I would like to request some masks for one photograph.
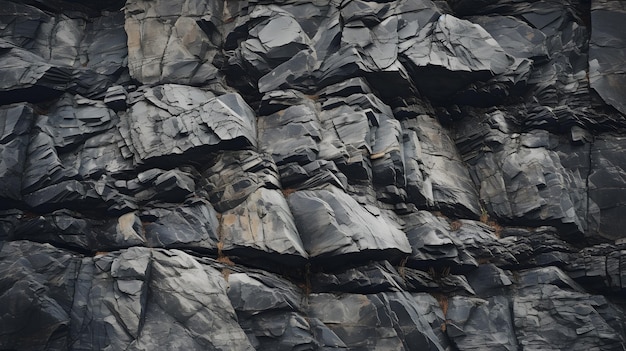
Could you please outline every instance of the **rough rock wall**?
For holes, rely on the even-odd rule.
[[[626,232],[626,65],[626,7],[621,1],[405,0],[371,2],[354,0],[270,1],[235,0],[19,1],[0,0],[0,350],[37,350],[626,350]]]

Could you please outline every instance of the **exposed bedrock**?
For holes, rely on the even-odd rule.
[[[621,1],[415,0],[363,1],[126,0],[88,1],[0,0],[0,350],[626,350],[626,65],[626,9]]]

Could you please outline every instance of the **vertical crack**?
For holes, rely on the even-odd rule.
[[[587,169],[587,173],[585,179],[585,194],[586,198],[585,199],[586,203],[585,214],[585,220],[587,231],[590,231],[591,227],[590,218],[590,193],[589,189],[590,182],[590,178],[592,171],[592,154],[595,141],[595,134],[590,137],[592,138],[589,144],[588,154],[587,161],[588,162]]]
[[[143,328],[146,320],[146,316],[148,307],[148,302],[150,299],[150,294],[151,290],[150,286],[152,266],[153,264],[153,259],[152,255],[153,249],[148,249],[150,257],[146,271],[145,278],[145,290],[142,295],[140,299],[140,303],[142,307],[140,317],[139,315],[139,320],[135,342],[140,339]],[[134,342],[131,342],[130,347]]]

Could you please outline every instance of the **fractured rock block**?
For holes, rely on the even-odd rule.
[[[263,261],[268,260],[286,263],[290,261],[294,264],[303,263],[303,259],[308,257],[301,240],[288,204],[280,190],[272,190],[264,188],[260,188],[247,197],[245,201],[237,206],[222,213],[220,235],[222,250],[225,254],[230,254],[239,256],[249,264],[255,261]],[[265,257],[259,260],[258,255]]]
[[[325,264],[338,260],[361,256],[362,259],[371,259],[381,255],[388,257],[409,253],[411,249],[404,233],[395,227],[378,208],[370,207],[364,207],[346,193],[332,186],[313,190],[300,190],[289,195],[288,201],[305,249],[312,258],[317,258],[319,262]],[[328,257],[326,261],[319,260],[324,257]]]
[[[309,314],[317,318],[325,324],[350,348],[359,348],[374,349],[379,348],[404,350],[443,350],[442,346],[425,319],[414,306],[410,294],[398,292],[399,293],[382,293],[369,295],[345,294],[338,296],[330,294],[312,294],[309,298]],[[371,336],[365,339],[363,335]]]
[[[139,213],[142,223],[146,244],[151,247],[172,248],[191,248],[216,251],[217,247],[219,227],[219,223],[216,212],[208,201],[200,199],[191,199],[173,209],[166,205],[155,205],[144,209]]]
[[[459,19],[451,15],[443,14],[436,21],[428,24],[414,37],[400,44],[400,51],[405,59],[409,69],[413,71],[414,81],[422,93],[434,99],[441,99],[449,97],[473,81],[488,79],[494,75],[503,74],[514,61],[502,48],[485,29],[468,21]]]
[[[513,315],[516,335],[520,345],[525,348],[539,349],[558,344],[572,350],[587,350],[593,348],[611,350],[617,350],[623,347],[624,338],[610,321],[615,318],[605,298],[601,296],[594,296],[584,293],[566,290],[550,284],[527,287],[521,290],[513,299]],[[550,304],[541,303],[546,299],[550,301]]]
[[[277,168],[271,156],[250,150],[228,151],[218,153],[211,162],[211,166],[202,171],[201,187],[208,193],[209,199],[218,211],[223,212],[234,208],[246,200],[252,194],[260,188],[275,189],[281,189]]]
[[[626,114],[626,105],[622,99],[626,92],[625,87],[626,77],[619,58],[626,54],[626,33],[618,29],[620,25],[626,18],[626,11],[621,3],[617,1],[592,1],[591,10],[591,34],[589,46],[589,84],[602,98],[608,104],[619,110],[622,114]]]
[[[496,296],[486,299],[468,297],[454,296],[448,302],[446,317],[446,333],[452,339],[452,343],[460,350],[517,350],[518,348],[512,317],[510,312],[511,306],[509,299],[503,296]]]
[[[466,165],[462,161],[460,156],[450,136],[435,119],[424,115],[420,115],[413,119],[402,121],[403,130],[407,133],[404,146],[404,155],[407,166],[406,170],[408,201],[413,202],[420,208],[433,208],[465,218],[477,218],[480,214],[478,195]]]
[[[249,146],[256,147],[257,143],[255,114],[239,94],[234,93],[226,94],[216,97],[211,93],[197,88],[174,85],[165,85],[144,89],[126,113],[121,113],[120,131],[134,161],[139,164],[160,158],[169,158],[173,156],[194,154],[212,149],[238,146],[242,147]]]
[[[156,1],[140,1],[129,2],[125,8],[126,19],[125,29],[128,34],[128,65],[131,76],[144,84],[171,83],[201,85],[216,80],[219,70],[212,64],[218,52],[221,36],[216,26],[221,23],[221,3],[210,3],[199,1],[176,3],[162,0]]]
[[[0,109],[0,193],[2,198],[16,200],[20,200],[23,174],[26,161],[29,139],[29,133],[33,119],[33,110],[29,107],[25,105],[12,105]]]

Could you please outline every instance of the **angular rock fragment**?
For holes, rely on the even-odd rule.
[[[93,208],[104,207],[104,203],[102,199],[96,191],[92,183],[86,183],[73,180],[67,180],[48,186],[43,187],[39,189],[24,195],[23,200],[25,204],[32,208],[43,211],[64,208],[72,208],[76,209],[86,206],[93,206]]]
[[[373,182],[378,185],[384,186],[385,192],[377,196],[381,201],[391,203],[405,202],[407,195],[405,190],[406,186],[405,167],[403,149],[403,137],[400,122],[384,114],[380,114],[378,126],[374,131],[375,138],[372,148],[372,153],[370,156],[372,163]]]
[[[50,134],[45,132],[45,123],[31,133],[27,151],[27,160],[24,166],[21,189],[23,193],[29,193],[47,186],[52,186],[59,182],[68,180],[71,170],[67,169],[62,163],[59,157],[58,152],[54,146],[54,140]]]
[[[468,295],[468,296],[477,295],[465,276],[450,274],[448,267],[441,269],[430,267],[427,272],[406,267],[401,269],[407,286],[407,291],[414,292],[429,292],[435,294],[441,294]]]
[[[201,199],[191,199],[175,208],[158,204],[151,208],[144,208],[139,214],[147,246],[151,247],[174,248],[191,248],[201,250],[217,250],[219,223],[216,212],[208,201]]]
[[[530,266],[532,267],[555,266],[559,267],[564,265],[571,260],[571,254],[574,250],[572,247],[560,238],[556,229],[552,227],[522,228],[506,227],[501,230],[503,241],[507,241],[511,244],[508,246],[522,267]]]
[[[444,350],[451,350],[450,340],[446,334],[445,315],[448,307],[445,304],[444,300],[438,300],[430,294],[424,293],[419,293],[417,294],[411,294],[414,302],[414,306],[418,313],[430,324],[431,328],[438,339]],[[442,310],[440,303],[444,304],[443,306],[446,310]]]
[[[80,258],[69,252],[56,249],[48,244],[41,244],[25,241],[17,241],[2,244],[0,252],[0,303],[4,306],[0,315],[0,349],[65,349],[71,340],[69,336],[70,318],[74,297],[73,291],[76,285],[76,277],[80,266]]]
[[[624,347],[624,336],[608,322],[615,318],[604,296],[592,296],[584,293],[565,290],[550,284],[527,287],[521,290],[513,299],[513,315],[516,335],[520,345],[525,348],[543,348],[558,344],[573,350],[584,350],[593,348],[609,350],[617,350]],[[545,299],[551,300],[549,306],[540,302]],[[605,317],[604,310],[610,310],[609,315]]]
[[[509,55],[520,58],[546,59],[548,55],[546,44],[546,35],[541,31],[528,25],[527,23],[514,17],[491,15],[489,16],[470,17],[470,21],[479,25],[488,32]]]
[[[89,138],[93,136],[108,131],[117,121],[117,117],[113,111],[109,109],[102,102],[66,94],[54,104],[46,114],[46,117],[40,118],[37,124],[43,128],[49,133],[53,140],[56,148],[61,150],[74,148],[83,143]]]
[[[116,218],[106,219],[95,219],[86,217],[76,212],[65,210],[58,210],[45,215],[37,216],[20,215],[16,224],[9,237],[13,240],[28,240],[45,243],[51,243],[63,247],[68,247],[81,252],[93,252],[107,250],[113,250],[135,246],[144,246],[145,242],[142,226],[138,216],[134,213],[127,213]]]
[[[253,349],[244,333],[237,323],[235,312],[226,294],[226,284],[219,271],[202,265],[191,256],[176,250],[153,250],[152,254],[149,287],[151,293],[142,312],[145,319],[140,333],[129,349],[134,350],[144,350],[162,347],[166,348],[181,347],[191,350],[200,350],[210,348],[221,350],[233,349],[248,350]],[[221,306],[217,310],[212,306]]]
[[[508,275],[502,270],[492,264],[483,264],[471,272],[466,274],[468,281],[476,292],[477,295],[485,297],[495,295],[505,295],[507,287],[513,285]]]
[[[61,207],[72,199],[100,206],[102,193],[94,182],[105,173],[116,174],[132,171],[132,164],[125,160],[118,147],[121,137],[115,126],[118,120],[114,112],[100,102],[76,96],[66,95],[51,106],[47,115],[39,115],[31,132],[22,176],[21,191],[30,207],[46,207],[43,202],[50,200],[49,207]]]
[[[46,12],[33,6],[3,1],[3,31],[0,35],[3,39],[3,45],[10,51],[2,55],[3,66],[6,70],[3,81],[9,84],[0,94],[5,101],[44,101],[59,95],[61,91],[69,91],[93,98],[102,98],[108,87],[119,79],[121,83],[127,83],[124,77],[127,58],[126,34],[123,27],[125,17],[120,13],[99,13],[88,21],[85,15],[71,16]],[[45,10],[50,10],[46,6],[39,4]]]
[[[126,20],[125,29],[128,34],[128,66],[132,77],[144,84],[157,84],[172,83],[194,85],[201,85],[216,80],[218,76],[218,69],[212,64],[217,55],[222,35],[217,28],[221,23],[222,4],[197,1],[189,3],[172,3],[165,1],[134,1],[125,7]]]
[[[510,300],[503,296],[495,296],[487,299],[471,298],[456,296],[449,299],[446,316],[446,333],[451,339],[453,344],[460,350],[517,350],[518,348],[512,317],[510,312],[511,306]]]
[[[73,150],[66,152],[60,152],[59,158],[63,165],[70,170],[69,174],[77,175],[83,179],[94,179],[101,180],[108,177],[104,175],[128,177],[134,173],[133,165],[132,161],[124,157],[123,151],[118,147],[123,144],[123,139],[116,127],[113,127],[101,133],[87,138],[84,143]]]
[[[114,180],[112,186],[122,193],[133,197],[134,201],[143,204],[151,202],[164,202],[179,203],[184,202],[186,198],[190,197],[195,193],[196,187],[196,170],[190,167],[181,167],[168,170],[154,168],[138,173],[134,178],[126,180]]]
[[[374,295],[347,294],[339,296],[328,294],[312,294],[309,299],[309,315],[318,318],[332,330],[350,348],[389,348],[401,350],[444,350],[428,324],[412,304],[411,296],[405,293],[382,293]],[[364,338],[364,334],[370,337]]]
[[[236,93],[226,94],[216,97],[210,92],[197,88],[174,85],[164,85],[146,89],[139,93],[126,113],[121,114],[120,132],[124,138],[124,142],[135,162],[139,164],[162,158],[171,158],[178,155],[191,155],[219,147],[226,148],[230,145],[256,146],[256,119],[254,113],[243,99]],[[179,161],[185,159],[178,156]]]
[[[228,283],[228,296],[237,314],[239,322],[255,349],[265,349],[272,348],[279,349],[318,348],[320,344],[325,345],[325,340],[318,340],[316,333],[312,330],[321,327],[329,340],[333,334],[334,339],[340,343],[339,339],[326,327],[318,321],[303,314],[303,293],[299,288],[282,278],[265,272],[244,269],[238,266],[230,266],[222,268]]]
[[[463,245],[455,236],[450,234],[450,223],[443,218],[437,217],[429,212],[421,211],[405,217],[406,225],[405,231],[412,248],[412,252],[408,259],[407,264],[412,267],[421,268],[425,270],[431,267],[441,270],[459,269],[464,270],[478,266],[475,258],[465,251]]]
[[[621,229],[625,220],[624,212],[626,208],[626,204],[623,199],[625,188],[621,185],[626,173],[626,161],[623,150],[626,145],[626,138],[622,136],[602,135],[595,140],[590,150],[590,171],[587,181],[589,185],[588,195],[589,200],[596,204],[599,210],[599,223],[595,223],[597,227],[597,234],[601,237],[611,240],[616,240],[626,237]]]
[[[7,349],[104,349],[108,348],[140,350],[181,345],[190,349],[252,349],[245,335],[237,323],[235,313],[226,295],[226,285],[218,270],[203,266],[192,257],[180,251],[157,250],[146,248],[134,248],[110,253],[102,252],[93,257],[80,257],[49,245],[22,241],[16,241],[2,245],[0,264],[4,281],[1,296],[4,303],[13,309],[0,315],[0,323],[3,327],[0,337],[0,347]],[[219,310],[209,308],[219,305]],[[28,330],[37,331],[31,335]]]
[[[288,204],[283,195],[280,191],[261,188],[248,196],[245,201],[236,207],[221,213],[220,230],[220,239],[221,251],[228,255],[237,255],[248,264],[261,264],[265,261],[269,260],[291,265],[301,264],[308,255],[301,240]]]
[[[31,101],[36,102],[43,101],[60,96],[64,90],[69,88],[72,73],[70,69],[62,67],[56,67],[46,62],[41,58],[36,55],[5,41],[0,41],[0,48],[3,52],[0,56],[0,74],[3,78],[0,84],[0,96],[2,100],[8,103],[23,101]]]
[[[587,201],[586,182],[578,170],[565,168],[556,149],[561,141],[553,137],[548,131],[536,130],[517,134],[510,115],[499,110],[489,111],[477,128],[475,121],[467,120],[467,124],[460,124],[456,139],[465,157],[471,165],[472,178],[480,185],[480,197],[486,205],[486,210],[496,218],[518,223],[523,219],[525,225],[536,223],[560,225],[566,233],[583,232],[587,226],[586,220],[587,212],[591,202]],[[491,141],[486,148],[473,143],[478,138],[484,138]]]
[[[321,139],[321,127],[316,112],[312,110],[306,105],[289,106],[288,108],[258,119],[259,137],[260,148],[264,151],[271,154],[278,166],[291,162],[296,162],[301,165],[307,164],[315,160],[319,152],[319,148],[318,144]]]
[[[621,24],[626,18],[626,11],[618,1],[592,1],[591,10],[591,34],[589,46],[589,84],[602,98],[606,103],[614,107],[623,114],[626,114],[626,105],[622,99],[626,92],[625,84],[626,75],[623,71],[619,57],[623,57],[626,52],[626,36],[623,31],[619,30]]]
[[[317,293],[330,292],[363,293],[363,294],[387,291],[402,291],[404,286],[404,282],[400,275],[388,261],[382,262],[373,262],[366,265],[347,269],[337,272],[320,272],[313,275],[310,282],[312,291]]]
[[[567,264],[562,267],[571,278],[589,290],[598,293],[618,292],[624,289],[625,263],[623,255],[626,254],[625,246],[623,242],[617,241],[615,245],[607,243],[586,247],[576,252],[571,253]]]
[[[519,271],[516,278],[516,286],[522,289],[530,286],[534,286],[548,284],[556,286],[562,289],[575,291],[578,292],[583,292],[584,289],[579,285],[569,276],[565,272],[558,268],[553,266],[549,266],[545,267]]]
[[[13,105],[1,108],[0,110],[0,196],[6,200],[20,200],[23,174],[26,161],[29,139],[29,132],[34,118],[33,109],[25,105]]]
[[[210,166],[202,171],[201,187],[208,193],[209,199],[218,211],[223,212],[234,208],[241,204],[252,194],[261,188],[272,189],[280,189],[281,185],[276,165],[270,155],[260,153],[250,150],[230,151],[221,152],[214,156]]]
[[[443,99],[449,97],[470,83],[477,80],[485,80],[495,75],[504,73],[511,64],[513,60],[483,28],[477,25],[450,15],[444,14],[439,17],[437,21],[426,25],[416,36],[400,44],[399,50],[406,59],[405,63],[412,71],[414,81],[422,93],[435,99]]]
[[[454,225],[459,227],[451,233],[475,259],[482,261],[490,261],[498,265],[506,266],[518,263],[517,259],[509,249],[508,243],[499,241],[499,234],[497,227],[493,228],[496,224],[488,225],[478,221],[462,220],[458,220]]]
[[[72,316],[70,333],[71,341],[70,346],[75,349],[92,348],[127,348],[142,331],[148,290],[149,271],[151,267],[151,254],[149,249],[141,248],[133,248],[122,253],[83,258],[80,262],[80,268],[76,280],[76,287],[73,295]]]
[[[402,126],[405,133],[404,155],[407,166],[407,187],[408,199],[419,207],[434,208],[463,217],[476,218],[481,214],[476,190],[465,164],[462,161],[450,137],[436,120],[425,115],[420,115],[416,118],[402,121]]]
[[[113,86],[107,89],[107,91],[103,101],[108,107],[116,111],[126,110],[127,106],[128,93],[123,86]]]
[[[362,259],[373,259],[378,256],[392,257],[410,253],[409,243],[404,234],[385,218],[384,214],[374,207],[363,207],[347,194],[337,188],[330,186],[314,190],[300,190],[289,195],[288,201],[305,249],[311,258],[316,258],[320,264],[327,264],[332,260],[344,260],[350,257]],[[321,261],[321,257],[326,257],[327,261]]]

